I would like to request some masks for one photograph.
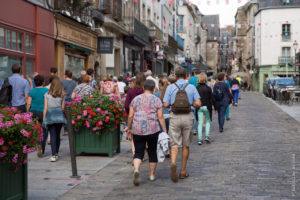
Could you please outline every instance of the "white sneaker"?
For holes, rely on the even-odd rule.
[[[56,162],[57,160],[57,156],[52,156],[47,160],[51,162]]]

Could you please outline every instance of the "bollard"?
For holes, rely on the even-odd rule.
[[[67,122],[68,132],[69,144],[70,152],[71,162],[72,174],[71,178],[80,178],[77,173],[77,167],[75,151],[74,142],[74,135],[72,123],[72,118],[71,113],[70,106],[66,106],[66,114]]]

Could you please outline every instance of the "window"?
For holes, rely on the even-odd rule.
[[[76,57],[68,55],[65,55],[65,56],[64,62],[65,70],[69,70],[73,72],[73,75],[77,78],[81,77],[80,76],[80,73],[83,69],[84,71],[85,63],[85,59],[83,58]]]
[[[12,75],[11,68],[12,65],[18,63],[22,65],[22,59],[18,57],[5,55],[4,54],[0,54],[0,83],[2,78],[3,79],[4,79]]]
[[[0,48],[4,48],[5,47],[4,42],[5,41],[4,34],[4,28],[0,28]]]
[[[25,75],[26,73],[26,77],[31,77],[32,79],[33,75],[34,71],[35,73],[35,64],[33,59],[26,59],[26,68],[25,68],[26,70]]]
[[[183,15],[179,15],[178,18],[178,31],[179,33],[183,33],[184,31],[183,18],[184,16]]]
[[[26,34],[25,41],[25,52],[28,53],[33,54],[35,53],[34,44],[34,40],[33,36],[27,35]]]
[[[289,47],[282,47],[282,64],[290,64],[291,62],[291,48]]]
[[[282,40],[290,40],[291,39],[290,28],[291,25],[289,24],[283,24],[282,27]]]
[[[290,5],[290,0],[282,0],[282,4],[285,5]]]
[[[0,48],[2,48],[10,50],[18,51],[22,51],[22,38],[23,34],[19,32],[15,31],[13,31],[0,27]]]
[[[15,50],[16,52],[17,48],[17,33],[14,31],[12,31],[12,50]]]

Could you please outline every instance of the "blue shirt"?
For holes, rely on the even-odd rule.
[[[25,105],[26,103],[25,98],[25,94],[28,94],[30,90],[30,85],[28,81],[20,76],[19,74],[14,74],[10,77],[9,78],[9,82],[12,86],[12,106],[18,106]]]
[[[163,114],[170,114],[170,108],[167,108],[163,107]],[[154,93],[154,95],[158,97],[159,99],[162,91],[163,90],[160,90]]]
[[[190,78],[188,82],[190,84],[194,85],[196,88],[198,86],[198,82],[197,84],[198,80],[198,76],[194,76]]]
[[[33,98],[32,99],[30,110],[31,111],[38,111],[43,112],[44,106],[44,96],[48,91],[50,89],[43,87],[41,88],[33,88],[29,93],[29,97]]]
[[[178,89],[175,84],[173,84],[168,86],[163,100],[164,103],[169,103],[167,104],[173,105],[175,101],[176,94],[178,90]],[[200,98],[200,96],[195,86],[194,86],[190,84],[185,88],[188,98],[188,100],[190,104],[191,106],[194,102],[195,101]],[[176,83],[179,87],[181,89],[187,84],[185,80],[183,79],[178,79]],[[194,110],[194,109],[192,106],[191,108]]]

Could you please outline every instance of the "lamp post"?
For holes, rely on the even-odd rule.
[[[298,43],[296,39],[293,44],[293,45],[295,52],[295,61],[294,65],[295,69],[295,76],[296,74],[296,56],[298,47]]]

